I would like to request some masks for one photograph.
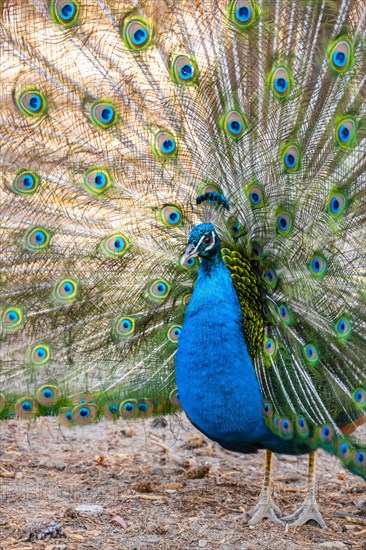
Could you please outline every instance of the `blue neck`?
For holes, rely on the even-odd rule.
[[[186,310],[184,323],[179,340],[179,346],[176,358],[176,376],[181,404],[190,420],[204,433],[224,446],[236,450],[266,446],[266,441],[274,437],[265,425],[261,411],[262,397],[259,385],[243,334],[241,309],[229,272],[223,262],[220,249],[216,255],[202,260],[191,300]]]

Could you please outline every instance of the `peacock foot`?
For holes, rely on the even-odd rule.
[[[329,530],[323,519],[317,504],[314,500],[310,502],[304,502],[298,510],[292,514],[287,516],[282,517],[282,520],[286,522],[291,522],[287,525],[290,527],[296,527],[304,525],[311,521],[315,521],[321,528],[325,530]]]
[[[276,516],[281,516],[281,510],[276,506],[272,500],[267,501],[260,499],[256,506],[247,513],[252,518],[248,521],[248,525],[252,526],[258,524],[264,519],[270,519],[274,523],[283,525],[283,522]]]

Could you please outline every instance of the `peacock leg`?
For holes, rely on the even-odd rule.
[[[308,481],[306,498],[304,502],[296,512],[282,518],[285,522],[290,521],[289,527],[295,527],[304,525],[311,520],[314,520],[322,529],[327,530],[328,529],[319,511],[315,498],[315,485],[316,463],[316,451],[314,451],[309,454],[308,469]]]
[[[281,515],[281,511],[274,503],[271,497],[271,477],[272,457],[272,453],[270,450],[266,450],[265,470],[263,484],[258,503],[252,510],[248,512],[251,517],[247,525],[255,525],[266,518],[277,524],[282,524],[283,522],[276,515]]]

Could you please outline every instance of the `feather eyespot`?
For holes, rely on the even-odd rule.
[[[199,76],[198,68],[196,62],[192,59],[184,55],[180,55],[174,59],[171,68],[171,76],[173,81],[177,84],[184,85],[188,86],[194,84],[197,80]]]
[[[27,196],[31,195],[35,193],[40,183],[40,177],[36,173],[26,170],[21,170],[17,172],[17,173],[11,185],[11,189],[16,193],[23,196]]]
[[[275,341],[271,338],[265,338],[263,346],[263,348],[265,355],[269,357],[273,357],[275,355],[276,351],[276,345]]]
[[[94,395],[90,394],[80,394],[82,395],[78,395],[73,398],[73,405],[76,405],[88,403],[92,403],[95,399]]]
[[[358,126],[355,118],[350,116],[344,116],[338,120],[337,127],[336,125],[335,135],[337,143],[342,149],[349,149],[355,144],[357,133]]]
[[[116,334],[118,337],[123,339],[129,337],[134,333],[135,329],[135,320],[131,317],[122,317],[117,321],[115,329],[116,330]]]
[[[183,218],[180,208],[170,205],[171,206],[166,206],[161,209],[159,213],[160,219],[163,224],[167,227],[178,227],[182,225]]]
[[[337,74],[343,74],[349,70],[353,63],[353,59],[354,55],[353,52],[354,48],[353,45],[347,38],[341,37],[332,43],[328,51],[328,56],[330,68]]]
[[[158,158],[173,158],[177,156],[178,152],[178,147],[177,142],[172,133],[166,130],[162,130],[156,134],[154,140],[152,148],[154,155]]]
[[[167,333],[168,339],[173,343],[177,343],[179,339],[179,336],[181,332],[182,327],[179,325],[174,325],[170,327]]]
[[[331,443],[334,437],[335,431],[334,432],[334,427],[330,424],[323,424],[325,425],[321,426],[317,429],[317,433],[319,440],[323,443]]]
[[[141,418],[147,418],[151,416],[154,412],[154,404],[151,400],[147,399],[139,399],[137,403],[137,407],[139,416]]]
[[[108,129],[117,123],[119,119],[116,107],[108,100],[101,99],[94,101],[90,107],[89,115],[91,121],[98,129]]]
[[[348,459],[349,461],[351,455],[351,451],[350,447],[348,443],[344,441],[343,441],[339,444],[338,449],[339,455],[342,461],[344,462],[348,462]]]
[[[120,415],[125,419],[129,419],[137,417],[138,413],[138,404],[136,400],[134,399],[130,399],[123,401],[120,405],[119,412],[120,410]]]
[[[184,269],[188,271],[192,271],[197,270],[199,266],[199,262],[197,258],[198,257],[192,257],[187,260],[186,259],[183,263],[183,255],[180,259],[180,264]]]
[[[59,417],[59,424],[65,427],[70,428],[74,425],[73,420],[73,413],[72,409],[66,407],[61,409]]]
[[[204,182],[200,187],[199,190],[199,195],[213,194],[217,193],[219,195],[223,195],[222,188],[216,184]]]
[[[303,347],[304,354],[307,362],[310,366],[316,366],[319,361],[319,354],[317,348],[314,344],[308,344]]]
[[[22,326],[23,322],[23,313],[21,309],[17,307],[9,307],[3,312],[2,317],[2,323],[6,334],[7,333],[12,333],[18,330]]]
[[[264,194],[262,186],[258,184],[254,184],[249,186],[246,188],[246,193],[248,198],[250,202],[251,207],[255,209],[263,207],[264,203]]]
[[[95,420],[97,413],[97,408],[95,404],[89,403],[85,404],[80,404],[73,409],[73,421],[77,424],[82,426],[87,425],[91,423]]]
[[[309,265],[308,266],[309,269],[311,273],[316,279],[321,280],[324,278],[327,272],[328,266],[327,260],[320,254],[315,254],[311,260]]]
[[[262,246],[258,243],[256,242],[252,242],[251,245],[251,256],[256,259],[261,259],[263,255],[263,250]]]
[[[17,402],[15,409],[18,418],[25,420],[29,420],[35,417],[38,411],[38,406],[36,402],[33,398],[28,397],[22,399]]]
[[[175,407],[181,407],[181,403],[180,402],[178,388],[174,388],[170,393],[169,397],[171,404]]]
[[[364,408],[366,405],[366,393],[364,389],[362,388],[357,388],[353,393],[352,398],[353,396],[353,401],[354,401],[357,407]]]
[[[262,413],[265,418],[271,418],[273,414],[273,409],[272,405],[269,401],[265,401],[265,399],[262,403]]]
[[[72,279],[61,279],[56,285],[53,291],[53,297],[56,302],[61,304],[65,304],[72,303],[76,300],[78,292],[78,288],[79,286],[77,281]]]
[[[121,233],[115,233],[110,235],[104,239],[100,245],[100,248],[103,254],[113,259],[117,259],[122,257],[126,253],[129,248],[130,244],[127,238]]]
[[[265,282],[271,290],[274,290],[277,286],[279,281],[278,276],[276,272],[273,268],[269,267],[264,273],[262,277]]]
[[[280,437],[281,437],[285,440],[290,439],[293,437],[293,427],[292,423],[289,419],[285,418],[279,418],[277,423],[277,427]]]
[[[140,51],[145,50],[150,47],[152,42],[153,36],[153,31],[152,27],[149,22],[139,18],[133,18],[131,19],[127,18],[122,22],[121,33],[123,41],[128,49],[135,51]]]
[[[231,0],[228,10],[228,14],[229,20],[235,28],[243,31],[251,27],[258,17],[259,13],[259,10],[256,4],[250,0]]]
[[[277,232],[281,235],[287,237],[291,232],[293,225],[293,219],[291,214],[284,212],[280,212],[277,216]]]
[[[50,243],[51,235],[46,229],[40,227],[36,227],[27,231],[24,238],[24,243],[26,250],[33,252],[41,252],[47,249]]]
[[[345,213],[347,205],[347,198],[345,194],[341,191],[335,190],[330,195],[327,205],[327,211],[329,215],[337,221],[342,218]]]
[[[182,300],[182,304],[184,307],[188,306],[189,303],[192,297],[192,294],[190,293],[183,295]]]
[[[37,393],[37,400],[41,405],[50,406],[54,405],[57,401],[59,396],[59,391],[57,387],[49,385],[45,385],[40,388],[39,389]]]
[[[292,81],[289,69],[285,66],[281,66],[276,68],[271,72],[269,80],[272,91],[278,99],[284,99],[288,97],[291,91],[292,87]]]
[[[285,172],[290,173],[294,173],[300,170],[301,166],[301,152],[299,147],[295,144],[288,144],[282,148],[281,152],[281,156]]]
[[[30,350],[30,361],[31,365],[35,367],[42,366],[46,365],[49,362],[50,358],[50,348],[47,344],[43,344],[41,345],[37,345]]]
[[[237,141],[241,139],[245,133],[248,127],[248,123],[242,113],[238,111],[230,111],[223,116],[220,122],[220,124],[225,133],[235,141]]]
[[[108,170],[101,168],[91,168],[87,170],[83,176],[83,185],[84,189],[94,196],[98,196],[104,193],[113,183],[112,178]]]
[[[365,452],[361,451],[354,451],[352,454],[352,460],[357,469],[363,472],[365,471],[366,467],[366,456]]]
[[[350,320],[347,316],[343,315],[335,322],[335,330],[337,335],[340,340],[348,340],[352,335],[352,325]]]
[[[51,3],[51,15],[55,22],[65,27],[70,27],[76,24],[79,16],[80,11],[80,7],[79,3],[75,0],[53,0]]]
[[[120,417],[119,411],[119,407],[118,403],[109,403],[103,406],[103,414],[106,419],[111,420],[116,420]]]
[[[148,293],[151,299],[155,301],[160,302],[164,301],[168,296],[170,292],[171,288],[171,284],[167,280],[163,279],[157,279],[149,285],[148,289]]]
[[[27,88],[18,95],[15,100],[17,106],[23,115],[30,117],[36,117],[43,116],[47,111],[48,105],[45,97],[39,90],[31,88]]]
[[[295,423],[296,430],[297,432],[300,437],[308,437],[310,432],[308,423],[306,420],[303,416],[298,416]]]
[[[240,221],[234,218],[229,218],[226,223],[226,226],[229,231],[231,235],[234,239],[237,239],[245,234],[247,231]]]
[[[288,326],[292,324],[294,321],[292,313],[286,304],[281,304],[278,309],[279,316],[281,320],[284,324]]]

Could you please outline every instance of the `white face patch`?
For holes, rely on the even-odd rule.
[[[211,249],[212,249],[215,244],[215,240],[216,241],[214,232],[212,230],[211,235],[211,240],[210,244],[206,247],[206,251],[210,250]]]
[[[207,251],[214,247],[215,241],[216,241],[214,232],[212,230],[211,235],[211,239],[210,244],[206,247],[205,251]],[[192,254],[192,256],[196,255],[198,249],[202,242],[206,237],[206,235],[203,235],[200,239],[194,250]]]

